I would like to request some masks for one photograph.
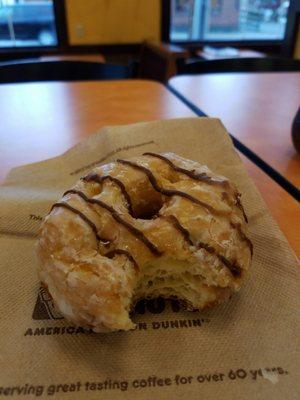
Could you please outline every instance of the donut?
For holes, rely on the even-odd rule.
[[[119,159],[114,162],[97,167],[83,177],[54,204],[41,226],[37,246],[39,276],[61,314],[74,324],[91,328],[96,332],[134,329],[135,325],[131,318],[134,305],[142,298],[177,298],[189,310],[199,310],[219,304],[240,289],[250,265],[253,251],[251,242],[247,235],[247,218],[240,199],[241,195],[229,180],[212,172],[205,166],[172,153],[148,153],[128,159]]]

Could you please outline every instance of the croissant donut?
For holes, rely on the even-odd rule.
[[[240,195],[226,178],[213,174],[207,167],[170,153],[159,154],[147,153],[141,156],[104,165],[96,168],[83,178],[56,203],[42,225],[37,247],[37,252],[40,263],[39,275],[61,313],[69,320],[76,324],[90,327],[96,332],[111,330],[128,330],[135,327],[128,314],[138,299],[162,296],[166,298],[178,298],[190,309],[201,309],[218,304],[239,289],[250,264],[252,253],[252,245],[245,233],[247,219],[240,201]]]

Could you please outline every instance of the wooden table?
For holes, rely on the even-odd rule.
[[[44,83],[0,85],[0,147],[1,151],[0,170],[2,180],[10,168],[23,164],[37,161],[58,155],[79,141],[104,125],[115,124],[127,124],[141,121],[196,116],[186,106],[163,86],[156,82],[134,80],[136,81],[111,81],[60,83]],[[271,212],[297,254],[300,255],[300,245],[298,229],[295,223],[296,213],[300,216],[298,205],[294,199],[250,161],[244,158],[245,165],[262,194]]]
[[[220,74],[210,74],[179,76],[173,78],[169,81],[169,85],[211,117],[220,117],[227,130],[281,174],[296,187],[300,187],[300,156],[294,148],[291,139],[291,125],[300,104],[300,73],[224,73]]]

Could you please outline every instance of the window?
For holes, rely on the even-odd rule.
[[[288,11],[289,1],[285,0],[171,0],[171,18],[170,37],[171,41],[223,41],[264,40],[282,40],[284,37]]]
[[[0,0],[0,48],[20,47],[53,46],[57,45],[57,38],[53,5],[53,1],[45,0]]]

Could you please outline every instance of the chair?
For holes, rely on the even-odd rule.
[[[300,71],[300,60],[285,58],[265,57],[267,58],[238,58],[230,59],[208,60],[190,59],[178,61],[178,74],[190,74],[213,73],[243,72],[277,72]]]
[[[0,63],[0,83],[13,83],[26,82],[49,81],[62,81],[95,80],[103,80],[128,79],[133,77],[132,69],[128,66],[84,61],[42,61],[31,60],[27,61],[13,62]]]
[[[188,56],[188,52],[184,49],[180,47],[171,44],[163,43],[157,43],[149,41],[145,41],[142,45],[140,57],[140,61],[138,69],[138,74],[139,78],[144,79],[149,79],[158,81],[164,83],[170,78],[177,73],[176,61],[180,58],[184,58]]]

